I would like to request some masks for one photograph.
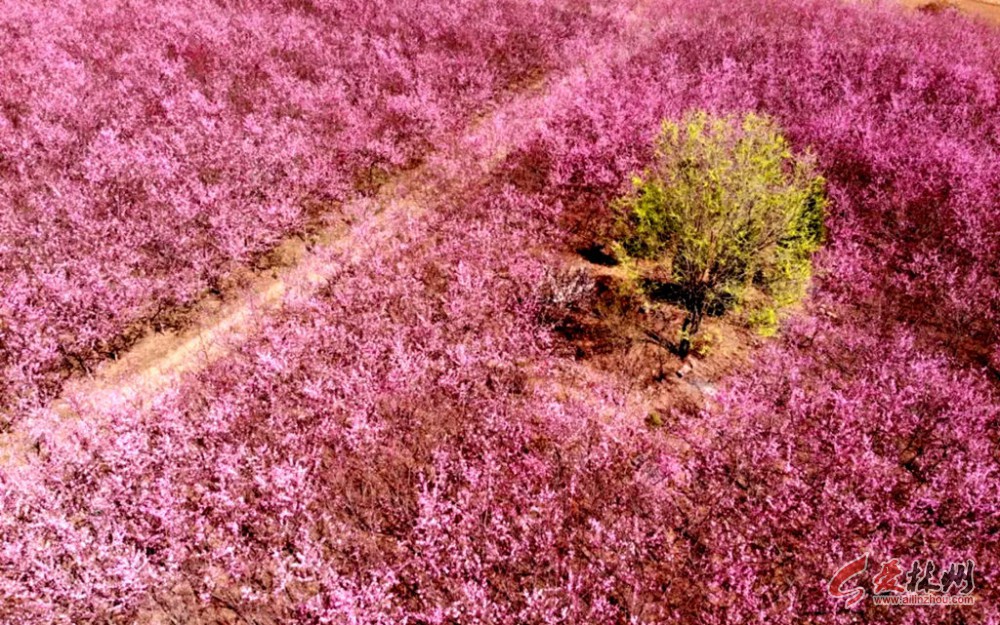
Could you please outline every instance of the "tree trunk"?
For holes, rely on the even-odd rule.
[[[688,313],[682,325],[682,338],[679,345],[678,354],[682,359],[686,358],[690,350],[690,338],[698,332],[703,315],[705,296],[704,292],[699,292],[687,299],[687,305]]]

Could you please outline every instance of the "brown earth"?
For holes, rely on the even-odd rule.
[[[673,410],[698,411],[715,396],[718,382],[745,364],[753,350],[765,341],[737,315],[704,318],[698,333],[691,338],[691,351],[685,358],[678,354],[679,335],[686,313],[678,304],[660,296],[641,292],[626,268],[575,256],[552,259],[552,266],[560,268],[558,282],[582,284],[587,296],[568,308],[557,309],[557,317],[549,319],[556,331],[557,349],[578,364],[577,369],[589,369],[599,378],[610,375],[620,380],[630,393],[641,398],[649,413],[648,424],[654,427],[662,426]]]
[[[930,11],[942,10],[949,7],[953,7],[965,13],[979,17],[995,24],[1000,24],[1000,0],[904,0],[900,0],[905,6]]]

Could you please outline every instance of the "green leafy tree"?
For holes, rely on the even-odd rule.
[[[696,334],[706,310],[724,311],[746,303],[753,292],[755,305],[775,310],[802,299],[811,276],[811,256],[822,243],[825,206],[825,182],[808,158],[796,158],[775,122],[752,112],[741,118],[715,116],[695,111],[677,123],[666,120],[658,137],[653,164],[634,180],[634,190],[618,202],[617,248],[627,259],[646,260],[654,275],[674,285],[687,312],[681,336]]]

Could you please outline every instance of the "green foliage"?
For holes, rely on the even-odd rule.
[[[653,165],[633,180],[633,191],[618,202],[619,219],[615,231],[619,253],[627,260],[644,261],[654,275],[663,276],[678,289],[689,315],[684,328],[694,335],[705,310],[725,311],[742,304],[751,288],[759,292],[775,307],[789,306],[803,298],[811,276],[811,256],[819,247],[824,237],[825,181],[817,175],[810,160],[795,157],[777,125],[768,118],[751,113],[740,119],[697,112],[688,115],[679,123],[665,121],[658,137]]]
[[[779,320],[776,308],[768,306],[764,306],[750,312],[748,316],[748,323],[758,334],[765,337],[769,337],[776,334],[779,326]]]
[[[691,346],[691,352],[699,357],[704,358],[708,356],[719,342],[720,336],[717,330],[713,329],[708,329],[689,339]]]

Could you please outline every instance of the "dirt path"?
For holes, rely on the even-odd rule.
[[[471,174],[487,153],[502,153],[515,127],[497,122],[520,98],[512,97],[472,124],[467,132],[415,170],[404,172],[383,185],[375,197],[355,199],[338,208],[329,225],[306,238],[291,237],[280,244],[272,255],[282,259],[278,267],[264,271],[243,270],[239,285],[221,298],[207,295],[186,315],[188,326],[179,331],[151,332],[118,357],[99,364],[90,375],[71,379],[49,409],[19,421],[14,430],[0,438],[0,466],[29,458],[40,440],[68,437],[73,430],[93,425],[80,422],[80,417],[93,418],[104,407],[125,405],[141,408],[182,379],[217,361],[256,333],[265,319],[280,309],[287,300],[308,298],[329,281],[336,268],[323,264],[323,259],[349,250],[361,241],[390,236],[428,205],[435,195],[444,194],[459,181],[458,170]],[[495,131],[509,126],[507,135]]]
[[[482,180],[530,128],[533,120],[523,114],[544,90],[544,83],[537,83],[510,97],[470,124],[466,132],[431,156],[417,169],[404,172],[383,185],[374,197],[356,199],[340,207],[334,217],[336,224],[317,231],[306,240],[295,236],[278,245],[278,255],[284,257],[278,268],[252,274],[244,287],[221,302],[211,299],[202,304],[192,326],[180,332],[157,333],[146,336],[118,359],[101,364],[90,377],[71,381],[51,408],[64,416],[80,413],[88,404],[99,405],[120,401],[144,402],[177,382],[182,376],[200,370],[224,356],[258,330],[263,320],[281,308],[286,301],[308,299],[327,283],[338,269],[324,261],[332,256],[348,253],[362,242],[369,246],[378,239],[390,239],[424,211],[457,194],[469,181]]]
[[[423,165],[387,181],[374,197],[356,199],[339,208],[333,224],[308,238],[292,237],[278,246],[277,255],[284,257],[280,267],[261,272],[249,272],[242,287],[221,299],[208,297],[196,306],[187,328],[177,332],[150,333],[117,359],[98,364],[91,375],[70,380],[51,407],[19,422],[14,430],[0,438],[0,467],[28,466],[41,440],[65,439],[78,429],[89,430],[101,425],[90,422],[110,406],[126,406],[141,410],[186,376],[194,374],[224,357],[259,331],[264,321],[281,309],[285,302],[309,298],[334,277],[337,269],[323,260],[392,238],[423,212],[459,196],[462,188],[487,176],[516,144],[533,130],[537,120],[543,117],[544,97],[548,90],[573,81],[612,56],[624,55],[650,33],[640,7],[628,19],[627,40],[590,50],[590,56],[572,70],[536,83],[509,95],[469,124],[466,130],[447,145],[429,156]]]
[[[218,361],[255,334],[267,318],[281,309],[285,302],[310,298],[336,274],[337,267],[323,261],[328,258],[351,253],[354,248],[375,246],[380,239],[389,240],[423,212],[454,193],[468,180],[479,180],[504,158],[509,148],[530,129],[531,118],[522,114],[544,89],[539,83],[508,99],[471,124],[468,131],[416,169],[402,173],[384,185],[374,197],[356,199],[340,207],[330,225],[307,238],[293,237],[283,242],[275,252],[284,259],[280,267],[261,272],[247,272],[242,286],[223,298],[206,297],[189,316],[192,321],[184,330],[148,334],[117,359],[99,364],[90,376],[75,378],[66,384],[61,395],[48,409],[19,422],[15,430],[0,438],[0,466],[25,465],[37,449],[39,440],[66,439],[73,431],[98,426],[87,422],[110,406],[148,407],[156,397],[184,378]]]

